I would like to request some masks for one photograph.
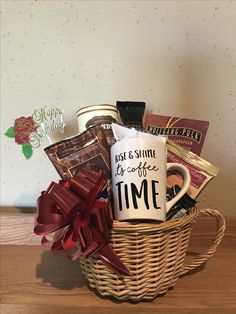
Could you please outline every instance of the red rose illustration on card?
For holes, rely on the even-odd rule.
[[[15,137],[15,141],[19,144],[23,144],[24,143],[29,142],[29,134],[30,136],[31,132],[36,131],[37,127],[34,122],[32,118],[33,117],[21,117],[17,119],[16,119],[13,127],[16,133]]]
[[[18,144],[22,145],[22,151],[26,159],[28,159],[32,156],[33,150],[32,151],[32,146],[29,141],[29,137],[32,132],[36,131],[38,125],[36,125],[31,116],[29,117],[25,117],[21,117],[16,119],[13,127],[8,128],[8,129],[5,134],[7,137],[11,138],[15,138],[15,142]]]
[[[5,135],[10,138],[14,138],[16,143],[22,146],[22,152],[26,159],[28,159],[32,156],[33,152],[33,148],[38,148],[46,136],[49,141],[52,145],[52,141],[49,135],[50,134],[59,132],[63,134],[65,124],[63,121],[64,110],[57,107],[49,108],[46,106],[43,107],[38,109],[35,109],[32,115],[27,117],[22,116],[16,119],[15,120],[14,125],[7,129]]]

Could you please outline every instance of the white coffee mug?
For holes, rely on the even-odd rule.
[[[127,220],[154,220],[165,221],[167,212],[188,190],[190,183],[190,175],[188,169],[184,166],[180,164],[166,162],[166,137],[156,136],[154,139],[136,137],[128,138],[124,138],[114,144],[111,148],[111,161],[112,179],[113,201],[115,219],[120,221]],[[166,203],[166,186],[167,170],[179,170],[183,176],[184,182],[180,191],[174,198]]]

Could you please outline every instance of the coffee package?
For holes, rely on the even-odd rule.
[[[118,120],[118,110],[116,106],[109,104],[101,104],[99,105],[93,105],[85,107],[82,108],[77,111],[77,119],[79,132],[82,132],[91,127],[96,125],[101,124],[104,130],[105,135],[109,145],[111,146],[115,141],[113,133],[111,127],[111,123],[113,122],[117,122]]]
[[[209,122],[200,120],[181,118],[170,116],[159,115],[151,114],[146,114],[144,125],[145,129],[150,133],[157,135],[164,135],[186,149],[200,156],[207,131],[209,126]]]
[[[116,104],[117,107],[120,115],[120,117],[124,125],[130,127],[135,128],[138,130],[142,130],[143,128],[143,118],[146,104],[145,102],[133,101],[117,101]]]
[[[186,150],[172,141],[168,139],[167,142],[167,162],[175,163],[179,163],[187,167],[189,171],[191,178],[191,183],[188,191],[188,195],[193,199],[196,199],[201,192],[210,180],[211,180],[219,173],[219,168],[213,165],[207,161],[192,152]],[[174,171],[170,171],[168,175],[167,182],[167,187],[172,187],[175,185],[181,186],[183,181],[182,177],[178,173]]]
[[[53,144],[45,148],[45,151],[51,161],[62,179],[67,180],[74,176],[81,168],[85,168],[90,170],[97,171],[102,170],[105,179],[110,179],[110,163],[109,146],[105,136],[103,127],[101,125],[97,125],[90,128],[80,134],[70,138],[68,138]]]

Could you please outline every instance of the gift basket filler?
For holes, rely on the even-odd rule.
[[[70,259],[75,260],[79,258],[82,270],[92,288],[96,289],[102,296],[111,296],[121,300],[139,301],[144,300],[151,300],[173,287],[180,276],[196,268],[213,255],[224,234],[225,220],[218,211],[211,209],[198,209],[196,199],[207,183],[217,175],[219,169],[199,156],[205,138],[209,123],[204,121],[148,114],[147,113],[143,124],[145,102],[118,101],[116,105],[98,105],[85,107],[77,111],[79,131],[78,135],[56,142],[45,148],[46,153],[61,177],[58,183],[52,182],[46,190],[42,192],[37,201],[37,214],[35,222],[34,232],[42,237],[42,244],[50,243],[52,252],[67,252]],[[189,264],[184,264],[188,244],[192,229],[197,219],[202,216],[210,216],[216,220],[216,233],[206,253],[196,256]]]

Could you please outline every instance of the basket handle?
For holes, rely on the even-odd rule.
[[[197,218],[205,216],[209,216],[215,218],[217,223],[215,236],[211,243],[210,247],[208,249],[205,253],[199,255],[193,259],[191,263],[182,267],[180,276],[181,275],[185,274],[188,272],[196,268],[202,264],[210,257],[214,254],[224,235],[225,225],[225,220],[223,216],[217,211],[213,209],[200,209]]]

